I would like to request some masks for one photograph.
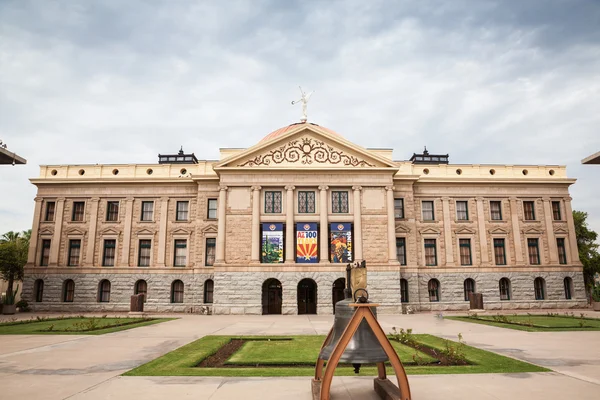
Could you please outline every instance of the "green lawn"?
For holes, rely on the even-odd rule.
[[[596,331],[600,330],[600,319],[560,316],[536,315],[503,315],[508,319],[509,323],[499,321],[497,316],[480,315],[475,318],[466,316],[462,317],[445,317],[448,319],[481,324],[524,331],[535,332],[583,331]],[[581,324],[585,325],[582,328]]]
[[[126,376],[311,376],[314,372],[314,364],[325,336],[290,336],[291,341],[262,341],[248,342],[230,358],[227,364],[239,364],[234,367],[208,368],[196,367],[201,361],[213,354],[232,339],[250,339],[254,337],[206,336],[125,373]],[[405,366],[407,374],[443,374],[488,373],[543,372],[550,370],[538,366],[465,345],[465,352],[469,365],[461,366],[415,365],[412,357],[417,351],[396,342],[392,342]],[[439,350],[445,348],[444,339],[429,335],[413,335],[417,342]],[[354,375],[353,368],[346,366],[341,366],[336,369],[336,375],[343,376]],[[361,369],[361,374],[369,376],[378,374],[375,366],[366,366]],[[256,367],[256,364],[278,364],[276,363],[299,364],[308,364],[291,367],[285,366],[275,366]],[[430,356],[420,353],[429,361],[435,361]],[[253,367],[244,367],[245,363],[252,363]],[[387,370],[392,373],[391,367]],[[259,337],[264,339],[269,337]]]
[[[0,335],[35,334],[58,335],[56,334],[73,335],[97,335],[114,332],[155,324],[175,319],[173,318],[155,318],[151,319],[133,318],[86,318],[74,317],[72,318],[64,318],[46,319],[41,321],[33,320],[25,323],[9,322],[0,324]],[[86,330],[93,326],[99,329]],[[112,326],[118,324],[122,326]],[[52,326],[52,330],[47,329]]]

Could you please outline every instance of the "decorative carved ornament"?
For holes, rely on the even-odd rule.
[[[247,166],[267,166],[272,163],[276,164],[280,164],[284,162],[295,163],[299,161],[305,165],[314,163],[321,163],[342,164],[346,166],[363,167],[375,167],[375,165],[351,155],[347,155],[342,150],[337,150],[321,141],[311,138],[303,138],[291,141],[282,146],[272,150],[266,154],[259,155],[239,165],[240,167]]]

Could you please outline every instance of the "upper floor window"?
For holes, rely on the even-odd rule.
[[[502,216],[501,201],[490,201],[490,205],[491,217],[492,220],[502,220]]]
[[[206,251],[205,262],[205,266],[213,266],[215,261],[215,257],[216,253],[215,254],[216,246],[216,238],[207,238],[206,241]]]
[[[298,191],[298,213],[315,213],[315,191]]]
[[[425,264],[428,266],[433,266],[437,265],[436,243],[436,239],[424,239],[425,257]]]
[[[434,202],[432,201],[422,201],[422,216],[424,221],[432,221],[435,219],[434,212]]]
[[[208,203],[207,218],[210,219],[217,219],[217,199],[208,199]]]
[[[282,196],[281,191],[265,191],[265,213],[282,213]]]
[[[405,218],[404,209],[404,199],[402,198],[395,198],[394,201],[394,213],[395,219],[401,219]]]
[[[105,239],[104,242],[103,257],[103,261],[102,265],[105,266],[114,266],[115,261],[116,245],[116,240],[114,239]]]
[[[45,221],[51,222],[54,221],[55,211],[55,202],[53,201],[51,202],[47,202],[46,205]]]
[[[332,191],[332,213],[349,213],[349,208],[348,191]]]
[[[457,220],[468,220],[468,202],[466,201],[457,201],[456,204]]]
[[[530,238],[528,239],[527,240],[528,247],[529,263],[532,264],[540,264],[540,258],[538,240],[537,238]]]
[[[48,266],[49,264],[49,259],[51,244],[51,240],[49,239],[43,239],[42,242],[42,246],[40,264],[42,266]]]
[[[472,265],[471,248],[471,240],[469,239],[459,239],[460,261],[462,266],[463,265]]]
[[[535,220],[534,202],[532,201],[524,201],[523,203],[524,215],[524,219],[527,220]]]
[[[406,239],[404,238],[396,238],[396,249],[397,259],[401,265],[406,265]]]
[[[76,221],[78,222],[83,221],[84,217],[84,212],[85,202],[73,202],[72,219],[72,221]]]
[[[152,221],[153,219],[153,210],[154,202],[152,201],[142,201],[141,221]]]
[[[494,250],[495,262],[496,265],[505,265],[506,263],[505,248],[505,239],[501,238],[494,238],[493,241]]]
[[[188,220],[188,216],[189,202],[187,201],[177,201],[176,206],[176,220],[179,221],[186,221]]]
[[[566,250],[565,245],[565,239],[563,238],[557,238],[557,246],[559,262],[561,264],[567,264]]]
[[[139,242],[138,265],[138,266],[143,267],[150,266],[151,252],[151,243],[152,243],[150,239],[141,239]]]
[[[561,214],[560,201],[552,201],[552,206],[553,220],[558,221],[562,220],[561,219]]]
[[[174,266],[186,266],[187,250],[187,240],[185,239],[177,239],[174,243],[175,248],[174,261]]]
[[[117,201],[108,201],[107,204],[107,210],[106,221],[111,221],[113,222],[118,221],[119,209],[119,202]]]
[[[69,240],[68,265],[69,266],[75,266],[79,265],[80,255],[81,240],[79,239],[78,239]]]

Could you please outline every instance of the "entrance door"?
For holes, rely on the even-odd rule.
[[[263,285],[263,296],[262,302],[263,310],[263,314],[282,314],[282,289],[281,284],[278,280],[274,279],[268,279]]]
[[[335,315],[335,304],[340,301],[345,299],[344,298],[345,280],[344,278],[338,278],[334,283],[332,289],[332,290],[333,311]]]
[[[316,306],[317,304],[316,299],[317,285],[313,280],[309,279],[303,279],[298,285],[298,314],[316,314]]]

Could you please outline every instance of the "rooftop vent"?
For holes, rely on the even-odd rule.
[[[425,146],[422,154],[413,153],[413,155],[409,160],[414,164],[449,164],[449,154],[441,155],[437,155],[429,154]]]
[[[171,155],[158,155],[159,159],[159,164],[197,164],[198,161],[194,153],[190,154],[184,154],[182,146],[180,150],[177,154]]]

